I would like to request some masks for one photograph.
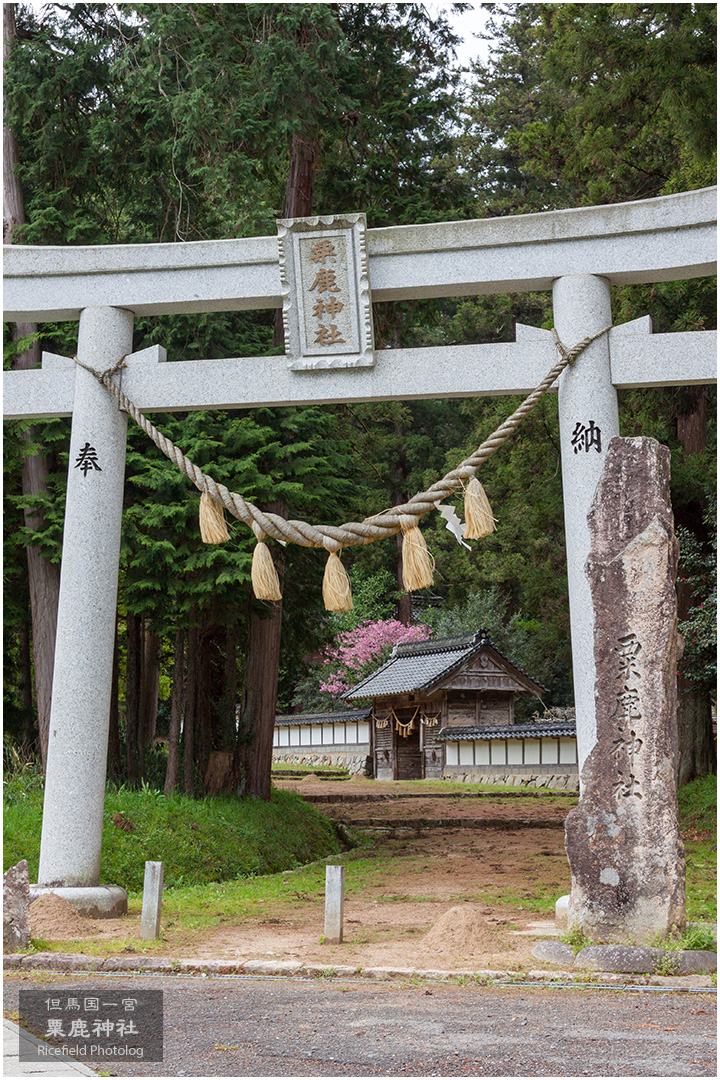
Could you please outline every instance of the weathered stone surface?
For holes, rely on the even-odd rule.
[[[300,961],[251,960],[246,962],[243,966],[243,970],[245,974],[288,975],[297,973],[303,966]]]
[[[713,980],[711,976],[695,975],[682,977],[651,976],[648,980],[649,985],[671,987],[675,989],[684,989],[709,988],[713,987]]]
[[[372,314],[366,243],[366,219],[364,213],[278,220],[279,267],[283,290],[283,319],[285,342],[290,367],[295,370],[370,366],[374,363]]]
[[[3,876],[3,950],[10,953],[27,948],[30,940],[29,907],[29,876],[27,860],[21,860],[18,864],[8,869]]]
[[[111,699],[127,431],[127,416],[119,410],[114,399],[89,371],[77,367],[75,378],[59,597],[38,884],[47,886],[88,887],[99,886],[106,773],[106,754]],[[133,314],[116,308],[88,307],[81,314],[78,332],[77,359],[97,371],[105,370],[132,351]],[[85,472],[76,465],[92,449],[99,469]],[[89,527],[89,522],[103,522],[100,530]]]
[[[533,958],[540,961],[555,964],[559,966],[567,968],[573,965],[575,955],[572,948],[558,941],[546,940],[537,943],[534,947],[531,954]]]
[[[569,921],[594,942],[626,940],[644,943],[660,932],[664,935],[685,924],[685,859],[678,823],[676,777],[677,747],[676,706],[676,592],[677,548],[669,499],[669,451],[650,438],[613,438],[588,520],[593,541],[587,567],[594,607],[595,695],[598,740],[583,769],[583,795],[566,820],[566,845],[572,876]]]
[[[365,768],[369,751],[369,743],[361,744],[364,752],[354,753],[316,753],[308,754],[288,753],[284,752],[285,748],[274,748],[273,755],[273,764],[284,765],[292,765],[296,764],[340,768],[345,768],[352,774],[362,774]]]
[[[340,865],[327,865],[326,870],[325,910],[324,933],[323,938],[325,945],[342,943],[343,935],[344,894],[345,867]]]
[[[142,939],[149,940],[158,939],[160,932],[164,870],[164,862],[146,861],[145,868],[140,935]]]
[[[570,899],[569,895],[564,895],[557,899],[555,906],[555,923],[558,931],[566,931],[568,928],[569,914],[569,903]]]
[[[717,953],[707,950],[682,950],[675,953],[669,953],[670,957],[677,957],[677,975],[682,976],[711,973],[717,971]]]
[[[103,966],[103,958],[89,956],[82,954],[72,954],[48,952],[42,952],[27,956],[24,960],[22,966],[37,969],[56,971],[100,970]]]
[[[158,972],[174,970],[174,963],[171,959],[145,956],[117,956],[108,958],[103,962],[102,971],[146,971]]]
[[[640,974],[654,974],[662,964],[665,954],[664,949],[641,946],[615,945],[596,945],[583,948],[576,954],[573,967],[606,972]]]

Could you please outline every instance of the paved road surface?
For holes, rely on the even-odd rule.
[[[509,988],[424,983],[409,985],[362,980],[148,977],[103,978],[53,975],[53,987],[156,988],[165,990],[165,1057],[162,1063],[112,1063],[114,1076],[563,1076],[644,1076],[716,1076],[715,1027],[715,994],[633,990]],[[16,1008],[18,987],[37,985],[26,976],[6,981],[5,1008]]]

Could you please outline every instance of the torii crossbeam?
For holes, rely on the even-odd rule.
[[[119,556],[127,420],[93,376],[68,359],[44,353],[42,369],[4,374],[4,416],[15,419],[73,415],[39,880],[41,885],[98,887]],[[716,189],[710,188],[645,201],[494,219],[366,230],[362,267],[374,302],[552,289],[555,328],[568,347],[611,323],[611,285],[679,280],[712,275],[716,270]],[[101,372],[131,351],[134,315],[276,308],[289,300],[277,236],[191,243],[67,248],[5,248],[5,319],[23,321],[79,320],[78,359]],[[329,348],[321,368],[294,371],[285,357],[167,362],[160,346],[129,356],[122,389],[143,410],[223,409],[339,402],[521,394],[536,386],[557,358],[549,332],[518,325],[516,343],[370,351],[370,365],[353,367]],[[652,336],[649,317],[616,327],[597,341],[560,377],[558,395],[579,767],[595,743],[593,626],[590,594],[583,570],[590,544],[586,518],[603,465],[607,444],[618,431],[617,388],[712,383],[716,381],[716,335],[710,331]],[[92,450],[100,469],[75,464]],[[300,228],[332,227],[333,218],[300,224]]]

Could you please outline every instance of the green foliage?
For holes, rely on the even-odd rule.
[[[560,937],[560,941],[572,948],[576,954],[585,947],[594,944],[591,940],[585,937],[580,927],[576,926],[563,933]]]
[[[697,833],[708,832],[713,834],[716,830],[717,796],[717,778],[711,774],[680,787],[678,795],[680,818],[683,830]]]
[[[33,753],[18,745],[6,734],[3,739],[3,800],[5,805],[21,804],[31,793],[43,790],[44,782],[42,767],[40,762]]]
[[[671,964],[673,960],[672,953],[684,950],[698,950],[717,951],[717,940],[716,935],[711,928],[691,923],[688,923],[683,933],[667,937],[660,935],[651,942],[652,946],[665,948],[668,954],[667,958]],[[657,972],[662,975],[667,972]]]
[[[203,885],[242,877],[276,873],[340,851],[341,847],[333,825],[311,806],[293,793],[274,791],[270,802],[223,797],[194,800],[178,794],[167,798],[146,784],[140,792],[122,788],[107,791],[104,810],[102,877],[131,890],[142,890],[145,860],[162,861],[165,865],[164,879],[167,887]],[[42,811],[42,786],[19,777],[12,782],[4,814],[5,845],[4,868],[27,858],[31,879],[37,877]]]
[[[715,63],[716,11],[713,4],[509,4],[492,28],[497,39],[488,66],[476,65],[466,139],[492,212],[523,212],[565,206],[619,202],[712,184],[715,166]]]
[[[704,550],[696,537],[686,528],[680,526],[677,531],[680,548],[678,582],[688,582],[691,589],[694,603],[689,609],[687,618],[678,624],[678,630],[685,640],[682,659],[683,669],[687,678],[701,688],[713,692],[717,682],[717,539],[715,513],[715,503],[713,499],[705,519],[710,537],[709,550]]]
[[[353,599],[353,610],[346,612],[332,614],[329,621],[329,630],[334,634],[355,629],[359,624],[393,618],[398,594],[396,583],[388,570],[382,568],[367,576],[363,575],[358,565],[351,567],[348,575],[350,581]]]

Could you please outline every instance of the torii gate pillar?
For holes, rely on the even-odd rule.
[[[94,887],[99,885],[101,847],[123,499],[127,418],[101,384],[90,373],[77,366],[76,373],[66,501],[54,671],[38,886]],[[82,310],[79,323],[78,360],[99,371],[107,370],[132,350],[133,312],[117,308],[95,307]],[[112,910],[103,914],[117,913],[117,896]]]
[[[593,606],[584,567],[591,546],[587,517],[602,470],[610,439],[619,434],[617,393],[612,381],[608,335],[604,335],[586,349],[581,362],[565,369],[559,380],[558,397],[568,581],[578,757],[578,766],[581,774],[584,761],[596,741]],[[572,275],[559,278],[553,284],[554,323],[561,340],[570,346],[612,323],[609,282],[596,275]]]

